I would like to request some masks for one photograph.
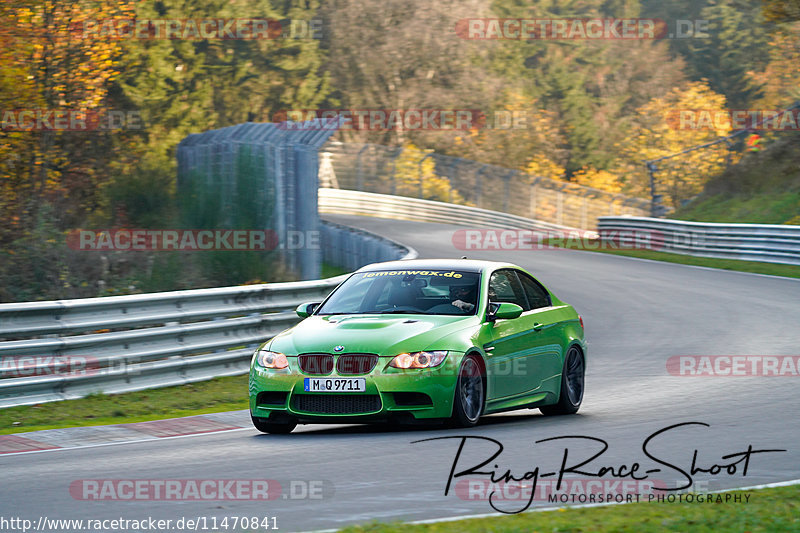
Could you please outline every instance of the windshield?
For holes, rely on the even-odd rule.
[[[469,315],[476,314],[478,301],[480,274],[475,272],[469,272],[438,270],[387,271],[357,273],[348,278],[314,314],[320,315],[341,314],[393,313],[402,314]]]

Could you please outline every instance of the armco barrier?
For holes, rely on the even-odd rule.
[[[575,229],[569,227],[526,218],[516,215],[468,206],[428,200],[357,191],[328,188],[321,188],[318,193],[319,211],[322,214],[362,215],[403,220],[444,223],[489,228],[545,230],[554,231],[569,231]]]
[[[601,239],[613,240],[622,232],[638,232],[645,235],[653,249],[686,255],[800,265],[800,226],[785,225],[705,223],[641,217],[600,217],[598,221],[598,232]]]
[[[302,302],[322,300],[346,275],[329,279],[74,300],[0,304],[0,339],[7,339],[0,342],[0,408],[82,397],[94,392],[115,393],[188,383],[223,376],[247,373],[255,346],[298,321],[293,309]],[[372,262],[415,257],[417,253],[394,242],[361,230],[325,223],[322,227],[322,253],[331,264],[352,270]],[[84,362],[85,366],[63,374],[53,369],[64,360]]]

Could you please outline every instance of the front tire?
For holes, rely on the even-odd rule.
[[[484,409],[485,397],[485,391],[482,367],[476,356],[470,355],[465,358],[459,370],[455,393],[452,420],[453,425],[457,427],[472,427],[476,425]]]
[[[258,417],[250,416],[254,427],[263,433],[276,434],[290,434],[297,425],[297,421],[290,420],[282,422],[269,422],[268,419]]]
[[[561,389],[558,403],[553,405],[540,407],[541,413],[548,416],[557,415],[573,414],[578,411],[582,402],[584,390],[585,372],[585,364],[583,356],[581,352],[576,346],[572,346],[568,351],[565,359],[561,382]]]

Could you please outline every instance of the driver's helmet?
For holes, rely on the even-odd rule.
[[[477,304],[476,284],[473,282],[466,282],[462,283],[452,283],[449,288],[451,300],[459,300],[474,304]]]

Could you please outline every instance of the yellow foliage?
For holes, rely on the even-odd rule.
[[[573,181],[581,185],[591,187],[613,193],[620,193],[622,190],[622,184],[619,176],[606,170],[600,170],[590,167],[584,167],[573,175]]]
[[[395,177],[396,183],[396,193],[403,196],[420,197],[420,180],[422,180],[422,198],[433,200],[464,204],[464,199],[456,190],[452,188],[447,178],[438,176],[435,171],[435,163],[433,157],[424,157],[434,151],[420,149],[411,143],[407,143],[396,161]]]
[[[533,177],[543,177],[551,179],[562,179],[565,171],[565,168],[547,157],[547,155],[539,153],[533,156],[524,170]]]
[[[470,159],[505,167],[515,167],[533,174],[551,177],[559,177],[563,172],[562,164],[565,159],[563,135],[560,130],[560,121],[555,113],[541,107],[538,102],[527,97],[518,90],[507,89],[499,100],[502,104],[487,112],[483,127],[472,129],[454,139],[455,154]]]
[[[763,95],[758,104],[766,109],[780,110],[800,97],[800,23],[795,23],[786,26],[780,31],[773,34],[770,44],[770,61],[763,72],[749,72],[748,74],[758,85],[762,87]]]
[[[38,112],[45,116],[52,111],[84,112],[105,106],[109,82],[119,74],[117,59],[121,52],[122,41],[101,36],[84,38],[79,29],[83,23],[118,18],[134,18],[133,2],[108,0],[76,0],[68,2],[53,0],[20,0],[16,2],[0,2],[0,110],[7,111],[13,110]],[[32,205],[31,199],[56,199],[69,193],[69,186],[63,181],[68,174],[91,176],[95,169],[87,168],[76,171],[82,163],[68,158],[58,141],[71,132],[57,130],[43,131],[15,131],[5,130],[0,153],[0,211],[23,213]]]
[[[702,117],[727,117],[725,97],[713,91],[704,80],[673,89],[661,98],[655,98],[637,110],[637,116],[631,131],[617,147],[620,157],[612,172],[619,176],[625,176],[624,192],[643,197],[649,196],[649,178],[644,165],[644,160],[651,160],[679,153],[689,148],[718,139],[732,132],[730,122],[725,120],[702,121]],[[691,151],[658,163],[656,176],[658,193],[665,195],[665,202],[676,207],[684,200],[698,194],[707,180],[724,169],[728,157],[735,163],[735,157],[724,142],[710,147]],[[693,120],[683,120],[685,111]]]

